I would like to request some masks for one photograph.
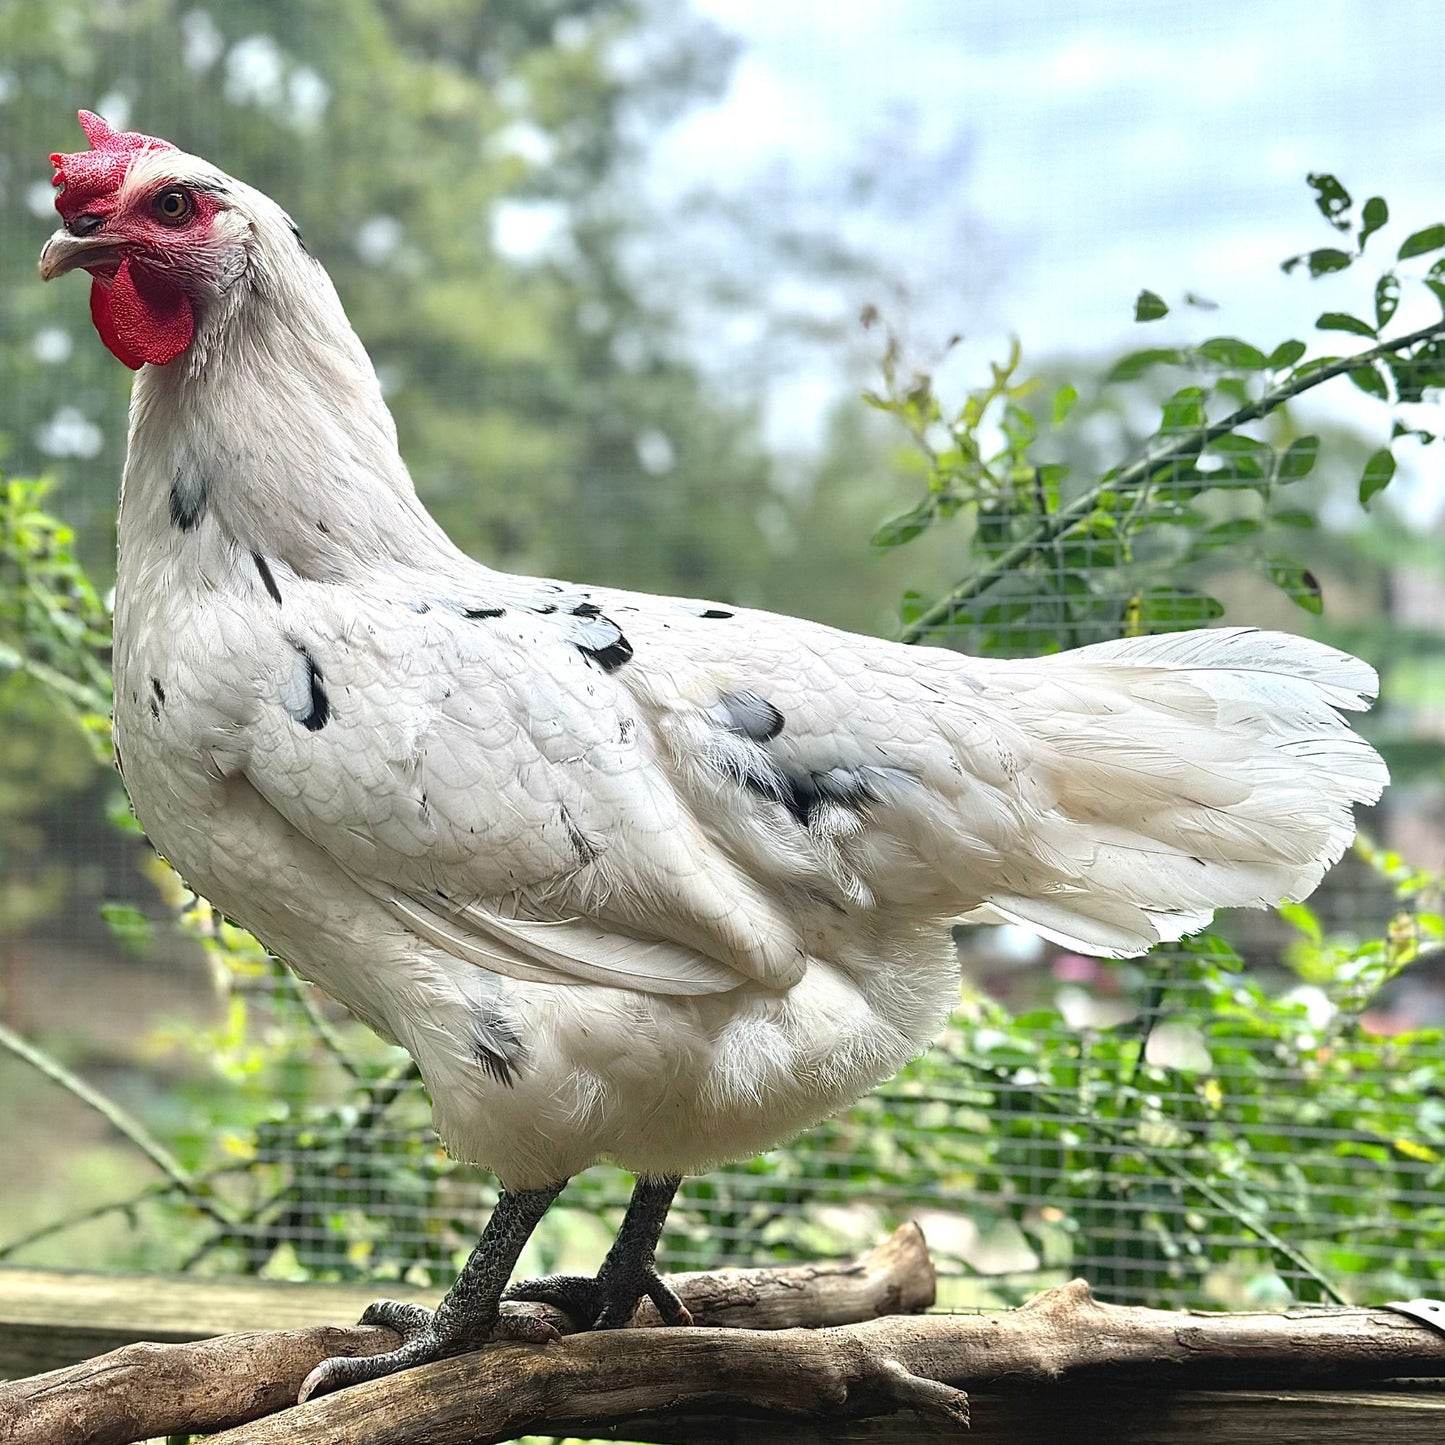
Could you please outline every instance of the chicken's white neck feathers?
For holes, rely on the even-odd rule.
[[[259,193],[227,177],[228,203],[250,223],[243,243],[246,265],[198,327],[195,342],[183,358],[170,366],[142,368],[133,393],[127,466],[122,489],[122,547],[141,533],[155,538],[173,532],[175,506],[204,508],[241,547],[284,562],[299,575],[327,581],[353,581],[381,562],[447,568],[461,556],[420,502],[397,446],[395,428],[369,358],[351,327],[326,271],[306,253],[286,214]]]

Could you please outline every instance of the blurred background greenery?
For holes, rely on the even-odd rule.
[[[1232,1303],[1413,1293],[1445,1270],[1440,1075],[1445,1000],[1428,957],[1440,934],[1444,603],[1434,442],[1438,359],[1361,369],[1196,456],[1186,449],[1123,500],[1098,479],[1285,384],[1303,388],[1311,361],[1438,318],[1428,215],[1370,242],[1372,212],[1302,183],[1311,153],[1279,185],[1298,223],[1257,268],[1308,251],[1289,283],[1325,324],[1305,357],[1253,299],[1212,342],[1214,301],[1185,294],[1198,279],[1160,251],[1106,303],[1166,339],[1140,354],[1114,332],[1004,364],[942,338],[1010,314],[986,198],[959,205],[971,99],[936,93],[921,114],[950,116],[959,146],[927,144],[906,117],[878,117],[879,144],[841,164],[831,186],[792,189],[763,163],[750,186],[675,171],[684,120],[706,111],[759,148],[746,38],[685,0],[330,0],[197,6],[165,0],[0,0],[0,846],[0,1139],[30,1167],[0,1179],[0,1258],[26,1262],[444,1280],[469,1247],[492,1184],[444,1159],[405,1065],[185,892],[136,835],[103,749],[105,610],[129,378],[91,334],[83,285],[40,287],[33,260],[53,221],[46,153],[77,147],[79,104],[204,155],[281,199],[332,276],[380,371],[420,493],[460,544],[497,566],[774,608],[857,629],[1007,655],[1214,619],[1288,626],[1349,645],[1383,670],[1386,701],[1367,724],[1400,781],[1367,824],[1374,842],[1336,871],[1311,910],[1221,921],[1219,935],[1137,965],[1100,965],[998,930],[961,937],[970,985],[946,1045],[858,1109],[791,1148],[687,1185],[665,1243],[671,1267],[836,1252],[920,1211],[944,1259],[948,1302],[999,1302],[1081,1272],[1112,1298]],[[602,1169],[579,1180],[538,1240],[527,1268],[594,1267],[626,1196],[626,1181]],[[919,2],[897,10],[900,33],[987,52],[989,22]],[[977,267],[904,265],[924,213],[941,250],[977,242]],[[869,43],[812,6],[822,53],[795,56],[812,73]],[[1396,315],[1381,267],[1420,235],[1413,284]],[[1303,72],[1310,62],[1299,30],[1259,36]],[[1199,29],[1170,34],[1171,6],[1150,8],[1158,47],[1188,47]],[[1361,103],[1381,137],[1401,135],[1383,92]],[[1075,277],[1018,304],[1068,308]],[[1036,165],[1020,90],[1016,165]],[[965,580],[978,604],[930,606]],[[779,143],[807,142],[806,115]]]

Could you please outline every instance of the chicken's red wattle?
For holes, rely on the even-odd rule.
[[[112,277],[94,276],[91,293],[91,314],[94,325],[108,349],[127,366],[136,370],[143,364],[166,365],[187,349],[194,335],[194,314],[189,300],[179,288],[145,268],[133,264],[129,257],[122,259]]]

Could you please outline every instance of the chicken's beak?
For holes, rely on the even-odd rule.
[[[39,258],[39,271],[43,281],[49,281],[77,267],[86,266],[110,257],[116,245],[113,236],[99,234],[87,236],[76,236],[63,229],[56,231],[45,244]]]

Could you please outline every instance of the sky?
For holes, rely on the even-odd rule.
[[[1445,217],[1445,5],[1433,0],[1009,0],[696,0],[692,6],[737,40],[739,51],[725,95],[679,121],[653,148],[652,186],[674,200],[702,181],[739,195],[769,195],[873,256],[895,283],[878,297],[925,354],[958,331],[967,338],[949,372],[972,376],[1016,334],[1034,360],[1240,333],[1261,344],[1310,335],[1321,310],[1367,310],[1377,267],[1317,282],[1279,272],[1284,256],[1338,241],[1313,208],[1306,172],[1333,171],[1360,199],[1379,192],[1392,206],[1392,228],[1374,241],[1385,261],[1406,233]],[[770,380],[771,426],[779,442],[806,440],[845,374],[823,347],[800,354]],[[846,285],[801,296],[788,276],[758,276],[759,297],[792,287],[780,300],[848,328],[859,295]],[[1445,468],[1431,451],[1408,460],[1403,479],[1415,515],[1429,521],[1445,510]],[[1220,304],[1208,314],[1182,309],[1145,329],[1132,323],[1132,300],[1144,285],[1175,303],[1189,290]],[[1345,381],[1323,390],[1323,405],[1386,434],[1384,416]],[[1402,308],[1397,325],[1424,324],[1436,312],[1427,295],[1416,312]],[[1368,344],[1337,336],[1322,340],[1321,350]]]

